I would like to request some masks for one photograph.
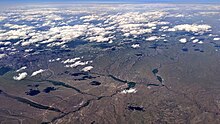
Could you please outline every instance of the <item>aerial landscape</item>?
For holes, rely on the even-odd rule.
[[[41,0],[31,3],[26,0],[22,3],[14,0],[17,4],[3,2],[0,6],[0,124],[124,124],[220,124],[220,3],[185,3],[159,2],[143,2],[138,3],[126,2],[106,2],[101,0],[97,3],[83,1],[74,3],[63,3],[58,0],[45,2]]]

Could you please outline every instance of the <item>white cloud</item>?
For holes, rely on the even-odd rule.
[[[3,46],[11,45],[11,42],[7,41],[8,42],[0,42],[0,45],[5,45]]]
[[[8,24],[5,26],[9,26],[10,30],[6,31],[2,33],[0,33],[0,40],[4,41],[5,40],[21,39],[26,39],[30,37],[30,36],[27,35],[31,32],[34,32],[33,28],[35,27],[24,25],[21,26],[13,24]]]
[[[109,14],[106,10],[106,13],[102,11],[97,11],[97,8],[80,8],[80,10],[76,9],[66,9],[61,11],[60,8],[40,7],[42,8],[34,7],[36,8],[20,9],[16,9],[8,13],[7,18],[9,18],[11,22],[17,22],[21,21],[23,22],[28,21],[28,25],[30,23],[34,25],[32,26],[16,23],[17,24],[13,24],[7,23],[2,26],[6,27],[10,29],[6,31],[0,31],[0,40],[9,40],[18,39],[20,40],[12,45],[19,45],[23,46],[34,45],[45,45],[48,47],[52,47],[56,46],[63,47],[63,46],[68,47],[66,44],[80,37],[82,40],[86,40],[90,42],[112,42],[115,38],[115,33],[118,31],[122,31],[124,36],[132,36],[136,37],[147,33],[152,33],[153,30],[155,30],[157,25],[166,25],[170,22],[158,22],[159,19],[168,13],[160,11],[142,12],[125,12],[114,14]],[[120,10],[120,7],[115,7],[109,6],[107,10],[112,12],[112,9]],[[91,21],[100,21],[100,24],[92,24]],[[74,24],[75,21],[83,21],[82,24]],[[76,15],[82,14],[86,16],[81,17]],[[106,9],[102,7],[96,6],[99,8]],[[68,19],[66,21],[66,14]]]
[[[14,80],[18,80],[18,81],[23,79],[27,77],[28,74],[25,72],[21,73],[19,73],[18,76],[14,76],[13,78]]]
[[[168,23],[155,21],[166,15],[166,12],[156,11],[154,12],[131,12],[120,14],[122,13],[115,15],[110,15],[106,22],[106,23],[113,24],[118,27],[116,28],[118,29],[124,33],[123,35],[127,37],[129,36],[133,36],[135,37],[139,35],[141,35],[147,33],[152,33],[153,29],[155,29],[156,25],[164,25]]]
[[[199,14],[203,16],[212,15],[220,15],[220,12],[199,12]]]
[[[59,16],[54,14],[51,14],[45,17],[49,20],[57,20],[55,21],[59,20],[63,20],[63,18]]]
[[[204,42],[203,41],[199,41],[198,44],[203,44]]]
[[[0,54],[0,59],[1,59],[7,56],[6,54]]]
[[[217,37],[212,40],[217,41],[219,41],[220,39],[220,38],[217,38]]]
[[[7,27],[11,29],[18,29],[30,27],[26,25],[20,25],[7,23],[2,26]]]
[[[24,66],[19,69],[15,71],[18,72],[19,72],[26,69],[28,67]]]
[[[60,61],[61,59],[62,58],[57,58],[55,59],[50,59],[49,62],[51,62]],[[62,63],[64,62],[63,60]]]
[[[147,38],[146,37],[146,41],[150,41],[159,40],[161,38],[157,36],[152,36]]]
[[[33,44],[39,42],[42,44],[49,43],[51,43],[46,46],[52,47],[55,46],[61,46],[81,36],[85,35],[86,29],[87,29],[87,25],[76,25],[72,26],[67,26],[55,27],[51,28],[47,31],[37,32],[36,34],[36,32],[28,34],[31,38],[28,40],[24,42],[22,42],[22,46],[25,46]]]
[[[205,24],[201,25],[193,24],[192,25],[188,24],[180,24],[182,25],[178,25],[174,26],[171,30],[170,28],[169,31],[181,31],[194,32],[201,33],[205,32],[210,31],[211,27],[211,26]]]
[[[132,93],[136,93],[137,91],[137,90],[133,88],[129,88],[131,89],[121,91],[122,94]]]
[[[41,69],[40,70],[33,72],[31,76],[35,76],[45,71],[46,70]]]
[[[91,70],[92,68],[93,70],[93,66],[87,66],[85,67],[81,70],[86,72]]]
[[[73,63],[78,60],[80,60],[80,57],[75,57],[77,58],[69,59],[63,61],[61,62],[65,64],[69,63]]]
[[[184,15],[182,14],[178,14],[178,15],[173,16],[175,17],[184,17]]]
[[[93,41],[96,42],[106,42],[110,40],[109,38],[101,36],[96,36],[94,37],[90,37],[86,38],[88,41],[93,42]]]
[[[0,16],[0,21],[2,21],[6,19],[6,17],[2,16]]]
[[[189,39],[193,40],[197,37],[192,37]]]
[[[74,40],[79,38],[84,41],[95,42],[108,42],[110,43],[115,40],[117,36],[122,36],[129,37],[125,39],[136,38],[140,38],[137,36],[142,36],[144,37],[149,36],[145,41],[152,41],[156,40],[161,39],[165,40],[164,36],[153,36],[154,31],[158,31],[158,27],[160,31],[186,31],[196,33],[200,33],[208,31],[211,29],[211,26],[205,24],[201,25],[197,24],[183,24],[170,27],[170,22],[162,21],[161,20],[167,19],[163,17],[184,17],[183,13],[178,13],[174,14],[170,13],[164,9],[160,9],[164,11],[154,11],[159,9],[153,9],[150,11],[144,9],[140,11],[140,6],[132,5],[133,6],[116,5],[118,6],[100,7],[102,6],[80,8],[80,10],[75,8],[62,9],[58,8],[42,8],[44,7],[39,8],[17,9],[10,12],[2,17],[9,19],[11,22],[3,25],[6,29],[0,30],[0,40],[9,40],[18,39],[20,40],[7,45],[18,47],[18,45],[24,46],[33,45],[44,45],[48,47],[52,47],[56,46],[63,47],[68,47],[68,42],[74,42]],[[12,22],[24,22],[29,21],[26,25]],[[67,66],[74,67],[73,62]],[[34,26],[28,26],[30,22]],[[166,8],[169,9],[178,9],[175,7],[173,8]],[[1,48],[5,50],[11,50],[6,48]],[[116,11],[113,15],[112,10]],[[139,46],[130,46],[136,48]],[[92,21],[96,22],[98,23],[92,23]],[[96,8],[102,8],[100,10]],[[102,12],[104,8],[105,12]],[[123,10],[129,10],[127,11],[121,11]],[[132,9],[132,12],[128,11]],[[79,16],[77,15],[82,14]]]
[[[25,53],[26,51],[27,53],[33,51],[33,49],[25,49]]]
[[[199,39],[195,39],[191,42],[195,43],[199,42]]]
[[[81,19],[85,22],[94,21],[101,20],[100,16],[96,15],[88,15],[86,16],[80,17],[80,19]]]
[[[169,29],[169,26],[162,26],[161,29],[164,30]]]
[[[182,38],[179,40],[181,44],[182,42],[183,44],[187,42],[187,39],[186,38]]]
[[[69,67],[74,68],[74,67],[86,65],[92,62],[93,61],[86,61],[84,62],[80,61],[76,61],[75,63],[67,65],[65,65],[65,67]]]
[[[134,48],[139,48],[141,46],[138,44],[132,44],[131,47]]]

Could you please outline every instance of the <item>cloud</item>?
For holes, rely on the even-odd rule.
[[[132,44],[131,47],[134,48],[139,48],[141,46],[138,44]]]
[[[78,60],[80,60],[80,57],[75,57],[77,58],[69,59],[63,61],[61,62],[65,64],[69,63],[73,63]]]
[[[70,42],[74,42],[75,40],[79,40],[91,42],[112,42],[116,43],[118,38],[133,40],[132,38],[136,38],[134,40],[144,39],[144,37],[146,41],[155,41],[161,39],[165,40],[165,36],[155,36],[155,33],[159,31],[161,32],[168,31],[184,31],[196,33],[202,33],[211,30],[211,26],[205,24],[201,25],[197,24],[182,24],[171,27],[171,22],[166,22],[166,17],[189,17],[183,12],[179,13],[179,7],[172,7],[169,5],[162,5],[156,9],[148,10],[146,5],[133,5],[101,6],[97,5],[97,6],[88,7],[80,6],[73,6],[76,8],[55,8],[46,6],[38,8],[40,6],[31,7],[22,9],[18,8],[9,11],[1,17],[8,19],[7,23],[3,22],[2,29],[0,29],[0,40],[3,41],[14,40],[17,42],[8,42],[8,44],[16,48],[20,46],[25,48],[30,45],[34,47],[37,46],[52,47],[56,47],[67,48]],[[65,63],[66,66],[71,67],[75,67],[74,63]],[[3,52],[3,50],[13,50],[8,48],[1,48]],[[11,51],[9,55],[15,53],[15,51]],[[137,48],[138,46],[133,45],[132,48]],[[176,12],[171,12],[166,10],[173,10]],[[57,60],[51,60],[52,62]],[[168,8],[163,8],[168,6]],[[152,5],[148,6],[151,7]]]
[[[101,36],[96,36],[95,37],[91,37],[85,38],[89,41],[92,42],[106,42],[110,40],[109,38]]]
[[[51,62],[60,61],[61,59],[62,58],[57,58],[55,59],[50,59],[49,62]],[[62,60],[62,62],[63,62],[63,61]]]
[[[213,16],[214,15],[218,15],[216,16],[220,15],[220,12],[198,12],[199,15],[205,16],[212,15]]]
[[[84,21],[82,22],[87,22],[94,21],[101,20],[101,17],[97,15],[89,15],[85,16],[79,18],[82,19]]]
[[[199,41],[199,39],[195,39],[191,42],[194,43],[200,42]]]
[[[24,66],[19,69],[15,71],[18,72],[19,72],[26,69],[28,67]]]
[[[64,19],[60,16],[53,14],[51,14],[45,17],[49,20],[57,20],[55,21],[59,20],[63,20]]]
[[[115,23],[119,25],[118,27],[121,31],[125,33],[124,35],[127,36],[131,35],[134,36],[141,35],[147,33],[152,33],[152,32],[154,28],[157,24],[156,22],[152,22],[150,21],[154,21],[162,17],[167,13],[163,12],[157,11],[155,12],[146,12],[142,13],[136,12],[131,12],[115,16],[112,16],[112,19],[113,17]],[[163,24],[162,22],[161,24]]]
[[[65,65],[65,67],[69,67],[73,68],[79,66],[86,65],[92,62],[93,61],[87,61],[83,62],[81,61],[77,61],[74,63],[69,65]]]
[[[187,42],[187,39],[186,38],[182,38],[179,40],[181,44],[182,42],[183,44]]]
[[[152,36],[147,38],[146,37],[146,41],[150,41],[159,40],[161,38],[157,36]]]
[[[216,38],[218,37],[212,39],[215,41],[220,41],[220,38]]]
[[[40,70],[33,72],[31,76],[35,76],[45,71],[46,70],[41,69]]]
[[[25,72],[21,73],[19,73],[18,76],[14,76],[13,79],[18,81],[21,80],[22,80],[27,77],[28,74]]]
[[[6,17],[2,16],[0,16],[0,21],[2,21],[6,19]]]
[[[2,45],[6,46],[11,45],[11,42],[7,41],[8,42],[0,42],[0,45]]]
[[[22,9],[18,8],[14,10],[7,13],[7,17],[11,22],[3,25],[8,30],[1,30],[0,36],[0,40],[4,41],[7,40],[17,40],[19,41],[12,44],[15,46],[19,46],[25,47],[31,45],[43,45],[47,47],[53,47],[57,46],[62,47],[68,47],[67,43],[71,42],[78,38],[85,41],[92,42],[113,42],[116,38],[116,32],[123,32],[122,35],[126,37],[131,36],[135,37],[149,33],[151,33],[155,30],[157,25],[166,25],[170,22],[158,22],[159,19],[167,14],[167,12],[158,11],[150,12],[119,12],[115,14],[108,13],[107,11],[112,11],[112,9],[120,10],[121,7],[113,7],[109,6],[105,13],[97,11],[97,8],[89,8],[71,9],[69,8],[61,11],[61,8],[43,7],[39,9],[37,5],[36,7],[26,9]],[[16,22],[25,22],[28,24],[21,24]],[[106,9],[106,7],[98,6],[101,9]],[[97,22],[97,24],[92,22]]]
[[[27,39],[31,36],[28,36],[29,33],[34,32],[33,28],[35,27],[31,26],[23,25],[9,24],[5,24],[4,26],[9,28],[10,29],[1,33],[0,34],[0,41],[8,40],[19,39]]]
[[[90,63],[92,63],[92,61],[81,61],[80,59],[84,57],[77,57],[72,59],[67,59],[60,62],[66,65],[65,66],[65,67],[74,68],[78,66],[82,66],[86,65]],[[90,68],[89,66],[88,68]]]
[[[203,44],[204,42],[203,41],[199,41],[198,44]]]
[[[86,72],[91,70],[92,68],[93,70],[93,66],[87,66],[85,67],[81,70]]]
[[[0,59],[1,59],[7,56],[6,54],[0,54]]]
[[[122,94],[132,93],[136,93],[137,91],[137,90],[133,88],[129,88],[131,89],[121,91]]]
[[[211,27],[211,26],[205,24],[201,25],[193,24],[192,25],[188,24],[180,24],[182,25],[177,25],[175,26],[171,29],[168,30],[173,31],[184,31],[191,32],[202,33],[210,31]]]

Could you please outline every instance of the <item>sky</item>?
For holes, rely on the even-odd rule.
[[[38,3],[53,2],[51,3],[56,2],[63,2],[61,3],[69,2],[86,3],[117,3],[119,2],[124,3],[146,3],[150,2],[150,3],[154,2],[159,3],[179,3],[177,2],[184,3],[220,3],[220,0],[0,0],[0,3]]]

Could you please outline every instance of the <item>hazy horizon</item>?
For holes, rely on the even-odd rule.
[[[220,1],[218,0],[64,0],[66,1],[58,0],[9,0],[11,1],[7,0],[1,0],[0,3],[11,3],[9,4],[14,3],[14,4],[19,3],[220,3]]]

